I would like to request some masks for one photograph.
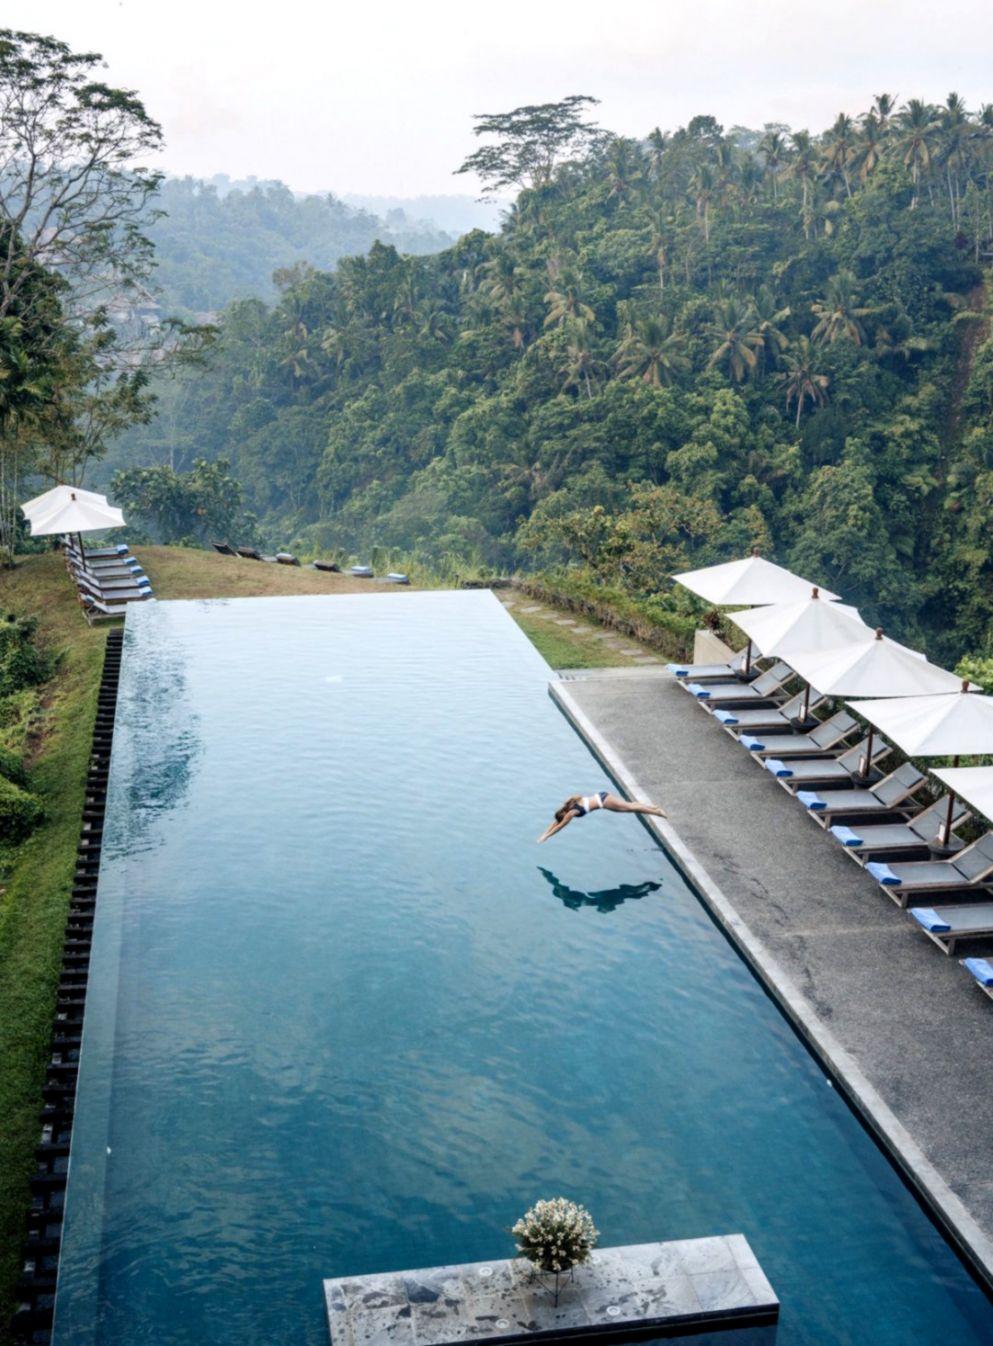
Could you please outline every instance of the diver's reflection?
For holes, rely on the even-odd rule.
[[[552,872],[539,866],[539,870],[551,887],[553,893],[566,907],[575,910],[585,907],[593,907],[599,912],[610,913],[626,901],[639,899],[661,888],[661,882],[645,882],[638,884],[622,884],[613,889],[591,892],[573,889],[560,882]]]

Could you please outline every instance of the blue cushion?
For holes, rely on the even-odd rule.
[[[796,796],[803,804],[807,808],[814,811],[821,810],[826,807],[826,803],[818,794],[808,791],[798,791]]]
[[[765,749],[766,744],[754,736],[742,735],[739,740],[749,751],[760,751]]]
[[[666,665],[667,671],[678,677],[687,677],[689,670],[688,666],[670,663]]]
[[[768,771],[778,778],[791,777],[794,773],[792,769],[779,759],[771,758],[766,760],[763,764]]]
[[[845,847],[858,847],[864,844],[864,839],[850,828],[846,826],[836,824],[831,826],[830,831]]]
[[[714,716],[721,724],[733,726],[739,723],[738,719],[732,712],[721,710],[714,710]]]
[[[697,699],[705,699],[709,698],[711,694],[709,690],[697,683],[687,683],[686,686]]]
[[[894,886],[899,885],[901,881],[899,877],[887,864],[880,862],[869,862],[866,866],[867,871],[881,884],[885,886]]]
[[[979,984],[985,987],[993,986],[993,964],[986,958],[970,957],[962,960],[962,964],[971,974]]]
[[[927,908],[920,908],[916,907],[910,909],[910,914],[917,923],[927,930],[934,933],[950,931],[950,926],[935,909]]]

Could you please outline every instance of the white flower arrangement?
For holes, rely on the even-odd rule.
[[[531,1262],[534,1267],[544,1272],[557,1274],[570,1271],[573,1266],[586,1262],[597,1243],[598,1232],[588,1211],[582,1206],[561,1197],[539,1201],[518,1220],[511,1230],[516,1242],[518,1254]]]

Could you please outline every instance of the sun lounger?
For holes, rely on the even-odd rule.
[[[727,681],[736,675],[745,671],[745,651],[741,651],[726,664],[686,664],[670,663],[666,665],[667,670],[680,680],[701,682],[712,681]]]
[[[725,709],[717,707],[712,711],[713,717],[735,736],[760,733],[790,733],[796,731],[798,722],[804,711],[805,694],[801,693],[778,706]],[[818,694],[812,693],[807,711],[812,712],[822,706],[826,699]]]
[[[300,562],[295,555],[287,552],[277,552],[275,558],[276,562],[283,565],[296,566],[300,566]]]
[[[312,565],[316,570],[332,573],[341,573],[341,569],[339,565],[331,561],[315,560]]]
[[[129,549],[128,544],[120,543],[107,547],[90,549],[86,548],[84,554],[87,559],[113,556],[127,553]],[[64,545],[68,548],[79,551],[74,541],[67,540]]]
[[[358,565],[350,567],[350,572],[354,577],[361,578],[373,578],[373,572],[372,567],[364,565]]]
[[[70,569],[78,569],[92,575],[98,582],[102,582],[105,578],[145,578],[144,572],[137,560],[127,564],[120,562],[110,562],[102,563],[89,561],[85,563],[70,558],[67,563]]]
[[[401,572],[390,572],[384,577],[385,581],[391,583],[399,585],[410,585],[409,576]]]
[[[970,973],[976,983],[986,995],[993,999],[993,963],[989,959],[972,957],[960,960],[960,964]]]
[[[869,789],[860,789],[813,791],[798,790],[796,797],[823,827],[841,819],[893,813],[905,817],[918,810],[910,801],[913,794],[925,784],[926,777],[909,763],[905,763]]]
[[[105,592],[131,588],[142,588],[151,589],[150,581],[142,573],[139,577],[132,574],[125,576],[100,576],[88,570],[78,568],[74,568],[73,573],[77,579],[84,578],[94,587]]]
[[[135,585],[124,587],[104,588],[93,583],[86,575],[76,574],[75,579],[79,592],[108,604],[146,599],[152,597],[152,591],[150,586],[139,586]]]
[[[842,709],[807,733],[761,735],[757,734],[741,733],[738,741],[759,758],[775,757],[781,759],[800,757],[806,758],[826,755],[836,748],[858,727],[858,723],[852,715]]]
[[[265,561],[266,559],[255,547],[239,546],[237,549],[237,555],[243,558],[259,561]]]
[[[984,902],[961,905],[943,905],[938,908],[926,907],[914,907],[909,910],[909,914],[923,932],[947,954],[951,954],[959,940],[993,937],[993,903]]]
[[[222,542],[212,541],[211,545],[217,553],[227,556],[236,557],[239,553],[227,542]]]
[[[777,778],[783,787],[793,792],[799,789],[834,784],[839,788],[854,787],[857,783],[855,778],[868,747],[868,740],[864,739],[832,758],[796,759],[785,761],[777,757],[767,757],[763,763],[766,769]],[[892,751],[892,747],[876,735],[874,741],[872,755],[874,763],[882,759]]]
[[[744,683],[739,680],[704,684],[695,682],[684,682],[680,684],[695,698],[705,702],[708,709],[715,705],[731,709],[736,705],[748,706],[753,703],[771,702],[785,699],[783,684],[793,676],[792,670],[783,661],[779,661],[762,673],[752,683]]]
[[[896,862],[869,861],[865,868],[900,906],[905,906],[911,893],[974,890],[987,889],[993,879],[993,832],[988,832],[976,841],[964,847],[956,854],[948,859]]]
[[[89,626],[99,622],[111,620],[120,620],[124,615],[124,604],[113,606],[104,603],[100,600],[82,593],[78,593],[78,598]]]
[[[64,551],[67,558],[92,568],[99,568],[115,566],[136,566],[140,564],[137,558],[125,547],[120,550],[116,550],[106,555],[95,555],[89,552],[83,553],[76,546],[66,545]]]
[[[847,826],[837,823],[830,827],[831,833],[861,864],[868,856],[919,850],[938,843],[938,829],[945,824],[948,814],[947,797],[941,797],[905,822]],[[953,806],[952,821],[953,827],[966,821],[972,816],[957,796]],[[961,849],[964,843],[952,833],[948,845],[954,849]]]

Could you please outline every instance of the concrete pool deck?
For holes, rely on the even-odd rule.
[[[596,669],[563,675],[550,684],[550,693],[616,780],[633,796],[652,798],[667,808],[669,820],[645,819],[698,889],[708,908],[821,1059],[981,1278],[993,1289],[993,1022],[989,1004],[954,958],[943,957],[879,888],[768,774],[661,669]]]

